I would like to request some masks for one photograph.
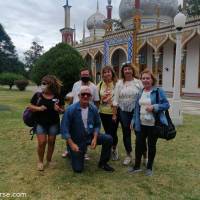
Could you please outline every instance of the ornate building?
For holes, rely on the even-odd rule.
[[[75,46],[91,68],[96,82],[98,82],[101,78],[101,70],[104,65],[112,65],[119,77],[120,68],[123,62],[129,61],[134,63],[140,73],[145,67],[147,67],[153,70],[157,77],[159,85],[162,86],[170,94],[173,90],[175,61],[176,39],[176,30],[173,24],[173,20],[178,10],[178,0],[121,0],[119,11],[120,20],[118,21],[112,19],[112,4],[111,0],[108,0],[108,5],[104,7],[107,9],[107,18],[99,11],[99,6],[97,1],[97,11],[89,17],[87,21],[87,27],[90,33],[90,37],[85,37],[85,26],[83,29],[83,41]],[[182,32],[182,68],[181,72],[182,82],[182,94],[186,96],[200,96],[200,18],[194,18],[192,19],[187,19],[186,25]]]

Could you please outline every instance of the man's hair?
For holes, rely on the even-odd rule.
[[[89,87],[85,85],[81,86],[80,89],[79,94],[84,93],[84,92],[92,94],[90,87]]]

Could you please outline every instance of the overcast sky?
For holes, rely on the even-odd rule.
[[[33,40],[40,41],[40,44],[44,46],[46,50],[58,43],[61,42],[61,35],[59,30],[64,27],[64,10],[62,6],[65,4],[66,0],[5,0],[0,0],[0,22],[4,27],[7,33],[8,33],[17,49],[20,56],[24,53],[23,52],[30,48],[31,43]],[[71,26],[77,25],[76,26],[77,41],[82,38],[83,20],[87,20],[90,15],[96,11],[96,0],[69,0],[69,4],[72,6],[71,11]],[[118,11],[120,0],[112,0],[113,8],[113,18],[119,18]],[[99,0],[99,7],[101,12],[106,16],[106,10],[107,0]],[[178,1],[182,3],[182,0]]]

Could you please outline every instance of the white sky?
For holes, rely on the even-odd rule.
[[[46,51],[50,48],[61,41],[61,35],[59,30],[64,27],[64,10],[62,6],[65,4],[66,0],[4,0],[0,0],[0,22],[4,27],[7,33],[8,33],[17,49],[20,56],[22,56],[24,51],[29,49],[32,41],[35,40],[40,41],[40,44],[44,46]],[[69,4],[72,6],[71,11],[71,25],[73,29],[74,23],[76,26],[76,30],[77,40],[80,40],[82,38],[83,22],[85,20],[96,11],[96,0],[69,0]],[[119,18],[118,11],[120,0],[112,0],[113,8],[113,18]],[[106,16],[106,10],[107,0],[99,0],[99,4],[100,12]],[[179,4],[183,1],[179,0]]]

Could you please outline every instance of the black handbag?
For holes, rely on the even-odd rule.
[[[169,114],[169,112],[167,109],[164,113],[166,117],[168,124],[168,126],[164,124],[161,123],[159,119],[159,113],[156,114],[155,121],[155,127],[156,133],[158,137],[158,138],[167,139],[165,140],[170,140],[176,137],[176,130],[174,124],[173,124]],[[156,103],[159,103],[159,94],[157,89],[156,94]]]

